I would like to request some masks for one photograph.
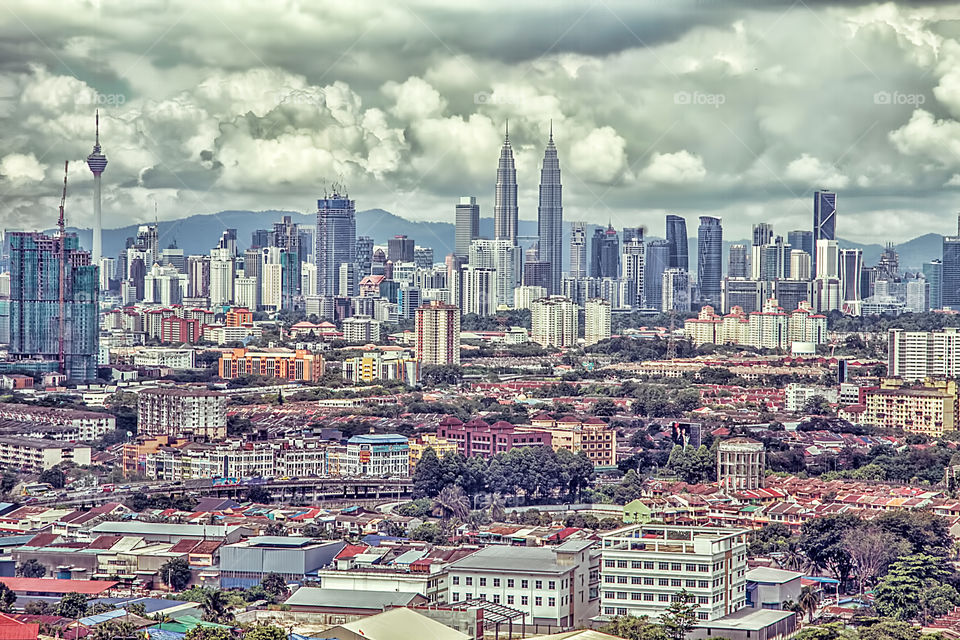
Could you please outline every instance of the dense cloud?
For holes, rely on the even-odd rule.
[[[326,185],[345,182],[360,208],[380,207],[410,218],[451,221],[456,196],[478,195],[484,215],[490,215],[499,148],[506,119],[518,162],[521,218],[535,218],[539,165],[551,118],[563,170],[566,219],[611,220],[615,226],[642,224],[662,234],[662,213],[703,214],[723,216],[727,238],[746,238],[752,222],[774,221],[778,232],[810,227],[812,190],[829,187],[838,191],[840,236],[870,242],[953,230],[960,171],[960,7],[952,3],[909,4],[637,1],[580,3],[450,2],[253,2],[163,0],[122,3],[89,1],[9,0],[0,16],[0,225],[27,228],[48,227],[54,219],[63,159],[71,160],[69,215],[72,225],[89,226],[91,175],[82,162],[93,145],[93,110],[100,107],[102,140],[108,159],[103,198],[107,226],[154,218],[155,205],[162,219],[241,208],[309,210]]]

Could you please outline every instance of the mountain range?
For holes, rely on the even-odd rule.
[[[226,228],[237,229],[238,246],[242,249],[249,246],[252,232],[258,229],[269,229],[286,214],[303,228],[314,229],[317,215],[286,211],[264,211],[258,212],[237,210],[208,214],[199,214],[180,219],[158,222],[158,232],[162,249],[174,243],[187,254],[208,254]],[[436,261],[440,261],[454,249],[455,228],[453,223],[411,221],[381,209],[369,209],[356,213],[357,235],[371,236],[376,244],[385,245],[388,239],[396,235],[407,235],[423,245],[433,247]],[[926,234],[895,245],[902,269],[919,270],[923,263],[942,255],[942,235]],[[136,235],[137,225],[103,230],[103,252],[105,256],[116,256],[125,247],[126,239]],[[863,250],[864,265],[876,264],[884,248],[881,244],[862,244],[841,239],[839,243],[842,248],[858,248]],[[521,245],[526,249],[536,241],[537,221],[519,220],[518,231]],[[696,272],[697,243],[696,227],[691,225],[688,229],[690,272]],[[480,234],[484,237],[493,237],[493,218],[480,218]],[[568,266],[571,223],[565,222],[564,227],[564,266]],[[87,248],[91,246],[92,230],[71,228],[70,230],[79,234],[81,245]],[[723,263],[725,269],[730,244],[750,244],[749,240],[725,241]],[[603,228],[598,225],[588,225],[587,234],[588,242],[595,228]]]

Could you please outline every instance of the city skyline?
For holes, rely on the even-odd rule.
[[[74,9],[67,23],[52,4],[13,2],[2,19],[19,43],[0,72],[0,127],[9,143],[0,159],[0,184],[6,196],[0,226],[34,229],[40,210],[56,202],[56,168],[64,157],[80,161],[89,153],[90,121],[100,108],[102,142],[112,155],[103,179],[103,226],[153,219],[154,203],[162,219],[227,210],[307,210],[324,185],[342,179],[357,200],[417,220],[449,220],[452,199],[475,193],[483,210],[493,211],[488,169],[508,118],[517,169],[520,219],[535,220],[543,131],[552,118],[562,136],[568,219],[610,219],[617,228],[657,219],[666,213],[723,218],[730,237],[742,237],[753,223],[775,217],[794,229],[807,228],[809,195],[821,188],[844,193],[841,212],[850,223],[836,232],[857,242],[881,241],[880,227],[899,237],[949,229],[960,181],[960,161],[949,147],[960,133],[951,61],[956,40],[945,27],[959,10],[941,4],[934,12],[904,4],[795,7],[785,2],[731,2],[709,12],[690,12],[683,22],[653,3],[613,2],[610,6],[537,12],[515,7],[457,7],[449,17],[427,2],[359,14],[307,7],[299,24],[264,6],[250,12],[212,2],[180,24],[175,2],[152,23],[125,30],[138,14],[131,6]],[[93,177],[89,174],[76,177],[67,224],[91,227]],[[243,37],[252,19],[263,31],[283,27],[286,46]],[[813,83],[846,87],[842,102],[796,89]],[[383,44],[399,37],[419,42],[401,62]],[[463,37],[463,23],[482,29],[485,37]],[[307,42],[314,56],[291,55],[291,48]],[[313,27],[321,26],[336,36],[317,40]]]

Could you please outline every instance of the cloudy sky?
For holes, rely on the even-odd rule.
[[[686,215],[693,233],[697,214],[721,215],[727,238],[745,238],[753,222],[772,221],[778,232],[811,227],[812,192],[820,187],[838,191],[838,236],[857,241],[904,240],[927,232],[952,233],[960,203],[960,4],[646,0],[566,2],[406,0],[321,1],[183,0],[151,1],[4,0],[0,19],[0,225],[12,228],[48,227],[54,222],[64,159],[71,160],[69,222],[89,227],[91,176],[81,160],[92,150],[94,108],[100,107],[102,142],[110,163],[104,176],[105,227],[154,218],[155,203],[161,219],[232,209],[311,211],[326,184],[344,182],[361,209],[379,207],[412,219],[451,220],[457,196],[478,195],[484,216],[491,215],[497,157],[506,118],[517,155],[521,218],[535,219],[539,163],[551,117],[563,170],[565,219],[644,226],[661,235],[665,211]]]

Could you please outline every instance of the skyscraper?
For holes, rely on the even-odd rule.
[[[465,259],[468,255],[470,243],[479,237],[479,226],[480,210],[475,197],[471,196],[462,196],[455,208],[455,256]]]
[[[388,244],[387,259],[393,262],[412,262],[414,258],[415,241],[405,235],[398,235],[388,239]]]
[[[99,114],[97,109],[95,120],[95,143],[92,153],[87,157],[86,162],[94,177],[93,203],[94,207],[93,237],[92,248],[92,261],[95,266],[99,266],[102,255],[102,223],[101,200],[101,176],[107,165],[107,158],[101,151],[99,140]]]
[[[839,270],[841,303],[850,307],[850,303],[859,303],[861,299],[861,272],[863,259],[862,250],[858,249],[844,249],[839,251]]]
[[[505,127],[505,135],[498,166],[495,196],[494,221],[495,227],[495,239],[499,240],[503,239],[516,242],[518,221],[517,187],[516,172],[513,153],[509,138],[508,123]]]
[[[644,307],[644,293],[643,289],[644,277],[644,254],[645,248],[642,231],[638,234],[631,234],[631,239],[623,243],[622,250],[622,278],[627,284],[627,293],[626,304],[637,307]]]
[[[495,297],[493,304],[493,309],[500,305],[512,306],[514,296],[513,291],[519,285],[518,278],[521,260],[520,247],[508,240],[494,240],[478,239],[471,243],[469,254],[469,263],[471,267],[482,269],[495,269],[494,283]]]
[[[583,222],[574,222],[572,225],[571,237],[570,260],[570,278],[582,278],[587,276],[587,259],[586,224]]]
[[[538,225],[540,261],[550,263],[549,294],[558,294],[561,288],[562,267],[562,195],[561,174],[557,151],[553,138],[551,122],[548,142],[544,153],[539,192]]]
[[[286,255],[282,257],[282,262],[285,274],[284,273],[283,293],[284,297],[283,308],[292,308],[293,298],[300,290],[301,270],[301,260],[300,241],[301,237],[298,224],[292,222],[292,216],[283,216],[281,221],[273,224],[273,246],[282,249]]]
[[[794,250],[801,250],[806,252],[812,258],[814,250],[813,234],[812,231],[796,230],[788,232],[787,240]]]
[[[15,232],[10,234],[10,355],[16,360],[23,360],[25,366],[42,366],[41,370],[56,370],[59,363],[61,332],[63,341],[63,372],[73,381],[88,381],[96,378],[99,339],[98,300],[99,285],[98,268],[90,263],[90,254],[80,249],[76,233],[53,237],[40,233]],[[62,283],[64,301],[62,323],[59,302]]]
[[[941,291],[941,303],[943,308],[948,308],[952,310],[960,310],[960,214],[958,214],[958,235],[952,236],[944,236],[942,243],[942,268]]]
[[[669,268],[662,273],[662,294],[661,309],[665,312],[686,312],[691,310],[691,301],[689,276],[685,269],[675,268]]]
[[[372,269],[374,240],[370,237],[366,236],[358,236],[356,242],[356,252],[357,278],[361,279],[366,276],[371,275]]]
[[[922,265],[922,270],[924,277],[929,284],[929,289],[930,309],[935,310],[942,308],[942,302],[941,293],[943,269],[943,264],[941,260],[935,259]]]
[[[356,238],[355,201],[334,191],[330,196],[318,200],[316,251],[316,261],[318,272],[318,296],[332,296],[337,294],[337,286],[340,264],[353,263],[356,259]]]
[[[753,224],[752,235],[751,258],[750,264],[751,266],[751,278],[757,280],[761,279],[764,269],[764,252],[763,247],[768,244],[773,240],[773,229],[771,224],[764,223]]]
[[[662,275],[669,268],[670,250],[670,243],[665,240],[658,240],[647,243],[644,268],[644,287],[645,307],[657,309],[662,309]]]
[[[814,196],[813,225],[813,246],[814,250],[813,261],[813,273],[818,273],[816,252],[817,244],[820,240],[836,240],[835,230],[836,222],[836,193],[827,191],[815,191]]]
[[[676,215],[670,214],[666,216],[666,239],[669,244],[670,249],[669,262],[668,268],[677,268],[689,271],[688,256],[688,249],[686,225],[685,219]]]
[[[721,301],[722,261],[722,227],[720,218],[708,216],[701,216],[698,231],[698,268],[697,279],[700,290],[700,297],[705,303],[718,307]]]
[[[590,276],[600,278],[606,277],[619,278],[619,240],[616,230],[610,225],[606,230],[599,228],[595,230],[591,243],[591,263]]]
[[[729,249],[728,266],[728,278],[750,278],[750,260],[746,245],[740,244],[732,244]]]

